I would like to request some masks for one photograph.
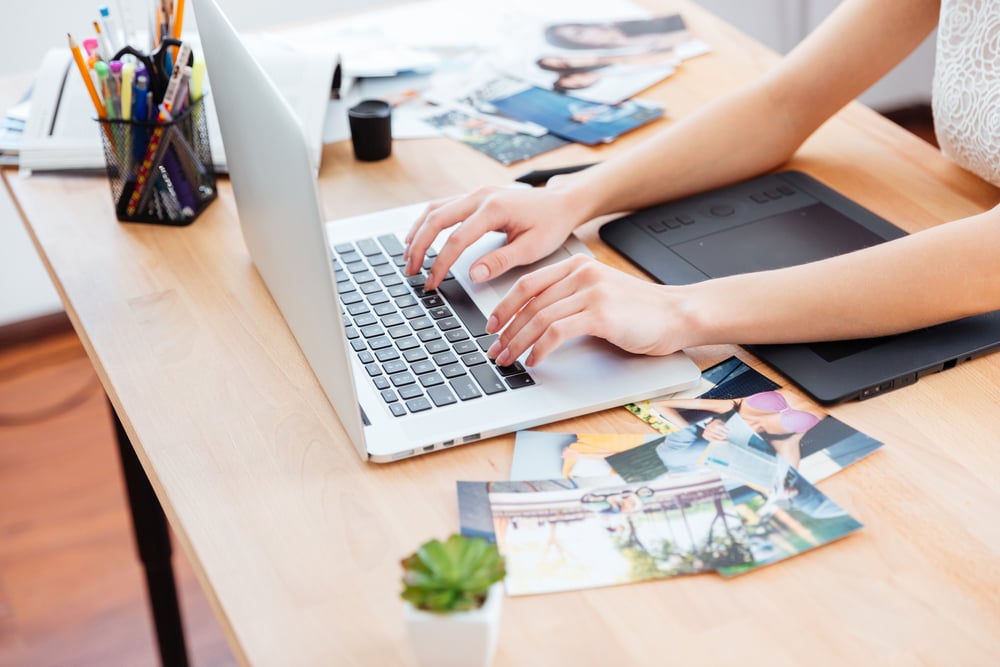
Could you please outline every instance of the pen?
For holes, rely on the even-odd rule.
[[[111,49],[111,47],[98,22],[93,20],[93,26],[97,35],[98,43],[99,44],[98,53],[103,61],[109,61],[114,53]]]
[[[106,118],[106,111],[95,87],[88,68],[84,60],[79,46],[68,32],[67,34],[70,49],[79,70],[84,80],[85,85],[94,105],[98,117],[102,119]]]
[[[114,60],[109,64],[110,76],[109,84],[114,117],[118,118],[122,117],[122,88],[123,78],[122,74],[123,66],[123,62]]]
[[[110,49],[108,53],[109,57],[118,51],[118,44],[117,27],[113,19],[107,6],[100,6],[99,11],[103,28],[102,34],[104,35]]]
[[[554,176],[579,172],[598,163],[588,163],[586,164],[574,165],[556,168],[530,171],[514,179],[516,181],[528,184],[532,186],[538,186],[543,185]]]

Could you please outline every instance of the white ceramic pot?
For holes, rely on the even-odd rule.
[[[492,664],[496,650],[503,596],[502,581],[492,586],[485,602],[479,609],[449,614],[438,614],[416,609],[408,603],[404,605],[404,619],[418,663],[423,667],[488,667]]]

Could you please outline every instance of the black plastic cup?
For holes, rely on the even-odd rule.
[[[348,110],[349,122],[353,147],[356,158],[361,161],[377,161],[388,157],[391,153],[391,104],[381,100],[364,100]]]

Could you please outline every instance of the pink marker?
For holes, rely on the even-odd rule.
[[[98,49],[98,40],[94,38],[83,39],[83,46],[88,56],[88,57],[94,54]]]

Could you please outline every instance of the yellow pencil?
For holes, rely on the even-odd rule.
[[[176,39],[180,39],[183,25],[185,0],[178,0],[176,5],[173,26],[173,37]]]
[[[68,38],[71,51],[91,98],[99,118],[103,119],[106,118],[106,113],[102,102],[91,77],[87,66],[84,60],[79,46],[68,32]]]

